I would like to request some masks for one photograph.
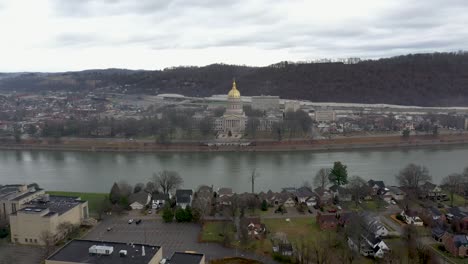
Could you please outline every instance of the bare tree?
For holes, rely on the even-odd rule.
[[[329,183],[329,179],[330,169],[326,168],[321,168],[317,173],[314,178],[314,185],[315,187],[319,187],[323,189],[325,189]]]
[[[349,180],[347,187],[351,191],[353,200],[355,201],[356,205],[358,205],[359,199],[362,197],[367,195],[368,191],[368,186],[365,180],[358,176],[352,176]]]
[[[141,191],[145,188],[145,185],[142,183],[138,183],[134,186],[133,191],[133,193],[137,193]]]
[[[396,174],[396,178],[400,185],[414,190],[418,195],[419,193],[419,186],[426,181],[431,181],[431,177],[429,174],[428,169],[424,166],[416,165],[412,163],[411,163],[401,170],[397,176]]]
[[[154,182],[150,181],[148,182],[147,183],[145,187],[145,191],[151,194],[155,193],[157,191],[157,187]]]
[[[457,173],[455,173],[447,176],[443,178],[442,183],[442,185],[448,189],[450,194],[451,204],[452,208],[453,206],[454,194],[463,191],[463,186],[464,180],[462,175]]]
[[[122,180],[118,182],[118,186],[120,190],[121,197],[127,197],[131,194],[133,189],[131,185],[127,182],[124,180]]]
[[[52,252],[54,250],[55,240],[54,236],[53,235],[50,231],[44,231],[40,233],[39,239],[42,243],[44,246],[44,259],[48,257]]]
[[[164,194],[166,194],[174,190],[179,187],[183,184],[183,180],[177,172],[164,170],[153,175],[155,184]]]

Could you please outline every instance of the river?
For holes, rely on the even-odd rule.
[[[312,182],[313,176],[321,167],[331,167],[334,161],[341,161],[348,166],[348,175],[359,175],[365,179],[375,179],[384,180],[387,185],[395,184],[395,176],[399,170],[409,163],[416,163],[427,167],[435,183],[439,183],[443,177],[451,173],[462,172],[464,167],[468,166],[468,145],[458,147],[448,146],[407,149],[379,149],[320,152],[314,151],[280,152],[214,152],[192,153],[115,153],[93,152],[41,151],[22,151],[0,150],[0,184],[36,182],[47,190],[55,190],[89,192],[108,192],[113,182],[123,180],[133,184],[150,180],[153,173],[166,169],[177,171],[183,177],[185,188],[195,188],[202,184],[212,185],[216,188],[223,187],[232,187],[235,192],[250,191],[249,176],[254,168],[259,174],[255,184],[256,191],[280,191],[282,187],[299,187],[305,181]]]

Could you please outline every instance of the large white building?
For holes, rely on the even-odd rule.
[[[237,134],[242,133],[245,129],[247,121],[247,118],[243,110],[243,107],[239,90],[237,90],[236,83],[237,82],[233,81],[232,88],[228,94],[228,100],[226,110],[223,116],[215,120],[215,129],[222,132],[227,133],[231,132],[233,134]]]

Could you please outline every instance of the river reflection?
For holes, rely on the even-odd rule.
[[[28,151],[0,151],[0,184],[24,182],[37,182],[46,189],[53,190],[100,192],[107,192],[114,181],[125,180],[132,184],[146,182],[152,178],[153,173],[166,169],[178,171],[184,179],[184,187],[195,188],[201,184],[212,185],[216,188],[223,187],[231,187],[238,192],[250,191],[249,176],[255,168],[259,175],[256,184],[256,190],[261,191],[273,190],[277,191],[286,186],[299,186],[305,181],[312,182],[315,174],[321,167],[331,167],[334,161],[341,161],[348,166],[349,175],[359,175],[366,179],[382,179],[388,184],[395,184],[394,177],[402,167],[411,162],[427,166],[435,182],[439,183],[441,178],[451,173],[460,172],[468,165],[468,146],[446,147],[407,149],[362,150],[323,152],[306,151],[290,152],[226,152],[196,153],[114,153]]]

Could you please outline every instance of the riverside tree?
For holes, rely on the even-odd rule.
[[[320,188],[325,189],[329,183],[329,181],[330,169],[326,168],[321,168],[317,173],[314,178],[314,180],[313,182],[315,187],[319,187]]]
[[[162,193],[166,194],[174,190],[179,187],[183,184],[183,180],[179,174],[177,172],[164,170],[153,175],[155,184],[161,191]]]
[[[431,181],[431,177],[429,174],[428,169],[424,166],[422,166],[411,163],[401,170],[397,176],[396,174],[396,178],[400,186],[403,186],[411,189],[417,192],[418,194],[419,190],[419,186],[423,183],[427,181]]]
[[[329,176],[329,181],[339,186],[340,186],[344,185],[348,183],[348,179],[347,166],[342,164],[340,161],[335,161],[333,167],[330,171]]]

